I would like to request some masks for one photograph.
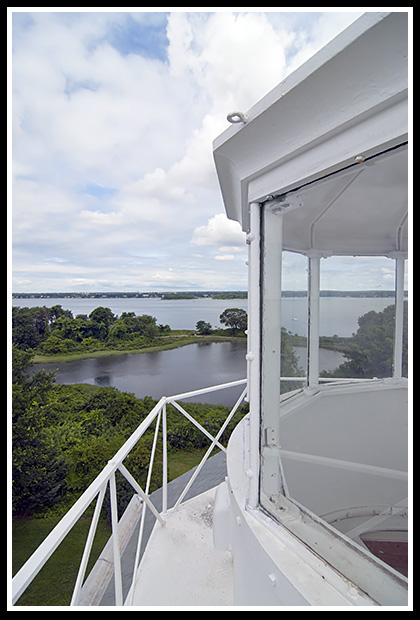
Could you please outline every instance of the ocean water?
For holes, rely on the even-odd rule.
[[[219,320],[220,315],[226,308],[235,307],[247,310],[247,299],[219,300],[204,298],[193,300],[162,300],[158,298],[107,298],[99,299],[77,298],[36,298],[32,299],[13,299],[13,306],[27,307],[60,305],[74,314],[89,314],[98,306],[109,307],[114,314],[120,315],[124,312],[134,312],[138,315],[145,314],[156,317],[158,324],[168,324],[173,329],[194,329],[199,319],[208,322],[215,328],[221,327]],[[348,337],[357,331],[359,317],[371,310],[379,312],[394,302],[393,298],[320,297],[320,333],[323,337],[336,335]],[[282,325],[294,334],[307,335],[307,300],[303,297],[285,297],[282,306]]]

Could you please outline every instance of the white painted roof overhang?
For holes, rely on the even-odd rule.
[[[359,19],[301,67],[282,82],[246,114],[247,121],[230,126],[214,143],[214,158],[228,218],[239,221],[246,232],[249,228],[249,202],[265,202],[274,196],[285,208],[283,239],[284,249],[305,253],[316,251],[326,255],[387,255],[407,251],[408,168],[407,146],[408,134],[408,66],[407,56],[408,14],[402,13],[368,13]]]

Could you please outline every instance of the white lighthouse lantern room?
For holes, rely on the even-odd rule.
[[[403,339],[404,275],[408,249],[408,124],[407,13],[367,13],[247,112],[231,114],[232,125],[214,142],[214,156],[227,216],[241,223],[249,245],[248,393],[251,414],[236,430],[229,445],[225,504],[231,513],[231,547],[235,564],[236,604],[331,605],[405,605],[407,600],[407,567],[408,515],[408,388],[403,365]],[[395,317],[392,360],[388,376],[330,379],[320,377],[319,352],[320,327],[320,291],[324,264],[345,256],[357,271],[360,257],[384,257],[395,270]],[[302,255],[308,266],[307,367],[295,389],[284,391],[285,375],[282,365],[283,262],[286,251]]]

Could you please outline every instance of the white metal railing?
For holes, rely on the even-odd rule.
[[[105,494],[108,484],[110,491],[111,519],[114,566],[115,602],[117,606],[123,605],[123,594],[121,564],[121,555],[118,524],[117,497],[115,475],[118,470],[130,484],[144,502],[141,518],[132,582],[133,585],[136,579],[144,528],[144,522],[147,506],[162,526],[165,524],[165,516],[167,512],[168,486],[167,474],[166,407],[170,403],[211,441],[210,446],[175,503],[173,510],[181,503],[209,457],[215,446],[226,452],[225,448],[219,441],[222,434],[246,396],[247,390],[247,379],[228,383],[167,397],[162,397],[152,410],[92,483],[41,544],[13,578],[12,583],[12,601],[14,605],[78,520],[96,498],[96,505],[87,538],[70,605],[78,605],[93,542],[100,515]],[[235,387],[245,385],[244,389],[216,435],[212,435],[186,411],[179,401],[216,391]],[[144,491],[122,462],[155,420],[156,423],[146,484]],[[162,510],[160,514],[149,497],[149,489],[159,431],[162,422]],[[134,588],[132,586],[127,598],[129,603]]]
[[[16,603],[26,589],[89,506],[96,500],[96,504],[74,588],[70,606],[78,605],[89,559],[107,487],[109,485],[110,497],[115,593],[115,604],[119,606],[123,605],[120,540],[118,527],[117,496],[115,475],[118,470],[130,484],[143,501],[138,540],[132,580],[133,585],[136,579],[143,536],[146,508],[149,508],[160,524],[164,526],[168,505],[167,450],[167,442],[166,405],[171,404],[210,440],[210,445],[204,456],[173,506],[175,510],[183,500],[216,446],[226,453],[226,449],[219,441],[224,431],[246,396],[247,390],[247,379],[236,381],[167,397],[162,397],[143,421],[82,495],[51,532],[17,573],[12,581],[12,604]],[[179,401],[221,390],[237,387],[242,385],[246,386],[216,435],[212,435],[186,411]],[[122,462],[155,420],[156,423],[146,483],[144,490],[138,483]],[[150,484],[155,454],[160,427],[162,427],[162,509],[160,513],[149,497]],[[307,376],[294,377],[281,377],[282,381],[307,383]],[[324,380],[332,383],[339,382],[368,381],[372,380],[342,379],[330,379]],[[129,605],[134,588],[131,587],[126,601]]]

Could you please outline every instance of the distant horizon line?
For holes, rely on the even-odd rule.
[[[34,298],[53,297],[57,298],[64,297],[79,297],[81,298],[91,296],[112,297],[119,296],[123,297],[128,296],[148,296],[153,295],[157,296],[174,295],[192,295],[196,294],[205,295],[228,294],[232,295],[236,293],[243,295],[248,293],[247,289],[225,290],[218,290],[198,289],[195,290],[145,291],[90,291],[86,292],[80,291],[62,291],[54,292],[50,291],[42,292],[12,292],[12,297],[17,298],[33,297]],[[358,295],[367,293],[379,295],[390,294],[395,295],[395,289],[362,289],[358,290],[352,289],[321,289],[320,293],[329,294],[333,293],[342,294],[348,294],[352,293]],[[281,294],[298,294],[301,296],[306,296],[308,291],[300,289],[296,290],[292,289],[284,289]],[[403,293],[407,294],[409,290],[405,289]]]

